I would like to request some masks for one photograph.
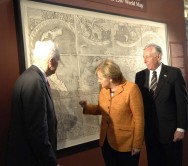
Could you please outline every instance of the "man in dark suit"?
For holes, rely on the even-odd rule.
[[[57,166],[58,164],[56,158],[56,150],[57,146],[56,131],[57,123],[50,88],[47,82],[47,77],[55,73],[57,68],[60,57],[58,50],[54,42],[50,41],[37,41],[33,52],[33,56],[34,64],[22,73],[15,83],[12,100],[12,109],[11,122],[9,142],[8,150],[7,163],[8,166]]]
[[[147,69],[141,71],[136,74],[135,82],[137,83],[142,93],[143,97],[144,106],[145,112],[145,142],[147,151],[148,165],[151,166],[182,166],[182,160],[183,146],[182,141],[184,137],[184,133],[186,128],[187,118],[187,110],[188,100],[185,82],[181,73],[180,69],[173,67],[165,65],[161,63],[162,53],[161,47],[155,44],[149,44],[144,48],[144,52],[143,56]],[[156,71],[156,77],[157,82],[153,81],[152,76],[152,71]]]

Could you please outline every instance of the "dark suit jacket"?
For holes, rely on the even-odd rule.
[[[144,107],[145,113],[145,136],[150,136],[150,134],[154,134],[160,141],[162,143],[168,143],[173,141],[174,133],[177,128],[186,129],[187,117],[187,106],[188,101],[185,82],[182,76],[180,69],[162,64],[162,67],[158,82],[155,96],[153,98],[149,92],[149,70],[147,69],[141,71],[137,73],[135,81],[138,85],[140,89],[143,96]]]
[[[54,107],[50,92],[48,88],[45,80],[40,70],[36,66],[32,66],[24,72],[17,80],[14,88],[12,100],[12,112],[10,134],[9,141],[8,156],[7,160],[8,166],[43,166],[57,166],[56,155],[55,156],[57,144],[56,137],[56,126],[57,124],[54,109]]]

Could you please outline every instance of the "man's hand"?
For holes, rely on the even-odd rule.
[[[176,130],[174,134],[174,138],[173,141],[176,142],[184,139],[184,132],[178,131]]]

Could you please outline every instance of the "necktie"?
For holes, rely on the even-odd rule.
[[[157,75],[156,71],[153,71],[152,76],[150,87],[150,91],[153,96],[155,93],[155,91],[157,87]]]
[[[51,96],[51,90],[50,85],[48,79],[46,83],[47,83],[47,88]]]
[[[50,89],[50,85],[48,80],[47,79],[47,84]]]

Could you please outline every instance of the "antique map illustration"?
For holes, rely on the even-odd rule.
[[[37,40],[45,40],[50,39],[57,43],[60,50],[61,59],[56,73],[50,77],[50,82],[55,105],[57,119],[58,121],[58,149],[62,149],[94,140],[99,139],[100,123],[100,116],[86,115],[82,115],[82,110],[79,104],[79,100],[87,100],[88,102],[97,104],[98,99],[99,87],[95,73],[96,66],[104,59],[108,58],[112,59],[120,65],[126,79],[134,82],[135,73],[140,70],[145,68],[143,60],[143,47],[149,43],[155,43],[160,45],[163,49],[163,57],[162,62],[166,64],[168,63],[166,40],[166,26],[165,24],[113,15],[67,7],[48,4],[30,1],[21,0],[21,12],[23,33],[25,53],[26,65],[28,67],[32,64],[32,60],[31,56],[34,45]]]

